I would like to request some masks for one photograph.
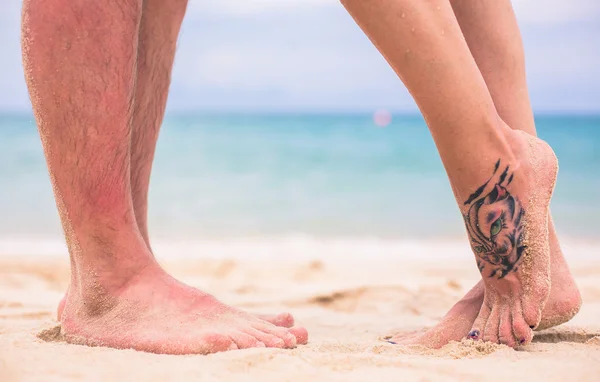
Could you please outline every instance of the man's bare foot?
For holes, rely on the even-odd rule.
[[[308,334],[304,328],[285,328],[276,326],[252,315],[221,303],[212,296],[177,281],[156,265],[147,267],[117,289],[109,292],[105,291],[93,298],[88,297],[84,300],[80,291],[69,290],[61,314],[62,331],[67,342],[95,346],[102,346],[167,354],[204,354],[236,349],[259,347],[291,348],[307,342]],[[289,319],[284,317],[278,319],[289,324]]]
[[[516,131],[507,134],[511,147],[515,148],[516,162],[506,165],[498,162],[490,179],[472,194],[465,203],[467,210],[464,216],[471,242],[483,280],[456,305],[451,310],[439,325],[424,334],[401,338],[393,338],[392,342],[409,343],[419,343],[438,348],[452,339],[459,339],[468,331],[467,338],[503,343],[512,347],[529,342],[533,336],[532,329],[540,327],[544,306],[550,293],[550,249],[548,227],[548,208],[557,172],[557,161],[551,149],[545,142],[521,132]],[[554,325],[564,320],[564,314],[553,310],[546,310],[546,325]],[[568,304],[552,301],[547,309],[563,310]],[[568,315],[573,315],[576,310],[571,304]],[[570,297],[577,304],[579,299]]]
[[[295,321],[293,315],[287,312],[286,312],[275,315],[276,314],[256,314],[256,318],[257,317],[274,325],[282,327],[289,328],[293,327]],[[57,310],[57,320],[61,321],[62,312],[63,312],[68,293],[68,289],[67,291],[59,303]]]

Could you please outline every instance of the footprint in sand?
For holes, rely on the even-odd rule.
[[[596,336],[586,341],[585,343],[588,345],[600,346],[600,336]]]
[[[0,314],[0,318],[3,319],[39,319],[50,318],[54,316],[53,312],[44,311],[42,312],[37,311],[33,312],[28,312],[8,314]]]
[[[568,342],[583,343],[593,345],[600,345],[600,331],[589,332],[583,329],[571,328],[558,328],[554,329],[545,330],[535,334],[532,342],[537,343],[553,343]]]
[[[318,295],[295,305],[316,305],[339,312],[350,313],[354,312],[373,313],[371,312],[422,315],[434,318],[440,318],[456,297],[455,292],[456,286],[437,286],[423,287],[416,291],[410,290],[402,286],[368,286],[336,291],[331,293]]]
[[[22,308],[24,305],[22,303],[13,301],[1,301],[0,299],[0,309],[9,308]]]

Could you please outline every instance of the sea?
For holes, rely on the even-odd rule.
[[[170,114],[165,119],[158,144],[151,180],[149,218],[151,236],[161,241],[232,240],[243,238],[263,239],[293,237],[329,239],[426,240],[464,237],[465,230],[444,169],[423,118],[418,115],[393,114],[390,123],[383,127],[376,123],[371,114],[279,114],[275,115],[207,114]],[[62,234],[38,133],[32,115],[5,115],[0,116],[0,246],[50,243],[62,242]],[[560,171],[551,208],[559,235],[579,240],[600,241],[600,116],[580,115],[538,115],[535,119],[539,136],[551,145],[559,159]]]

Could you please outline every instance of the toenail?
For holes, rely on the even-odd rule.
[[[525,338],[521,338],[520,343],[523,344],[527,341],[526,340]]]
[[[389,340],[387,340],[385,341],[391,344],[396,345],[397,343],[393,341]]]
[[[529,329],[533,329],[532,330],[536,327],[532,325],[533,326],[528,326],[531,328]]]
[[[480,331],[478,330],[472,330],[468,335],[467,337],[470,339],[474,340],[478,340],[480,335]]]

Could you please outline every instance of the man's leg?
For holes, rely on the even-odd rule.
[[[160,128],[165,111],[177,40],[181,24],[186,10],[187,0],[164,1],[156,0],[145,0],[142,4],[142,13],[138,35],[133,107],[131,129],[130,164],[130,177],[133,206],[136,222],[143,239],[148,248],[152,251],[149,239],[147,218],[148,206],[148,195],[151,169]],[[66,298],[66,294],[59,304],[57,316],[60,321]]]
[[[550,289],[549,268],[548,208],[556,177],[557,165],[553,152],[545,143],[529,135],[513,131],[500,119],[484,80],[471,54],[448,1],[438,0],[422,2],[379,0],[342,0],[344,5],[401,78],[415,99],[427,122],[449,177],[451,185],[464,217],[469,237],[485,286],[484,302],[470,334],[471,338],[504,343],[511,346],[531,341],[533,328],[539,325],[542,310]]]
[[[135,103],[133,111],[131,147],[131,173],[132,195],[136,220],[140,231],[149,249],[151,248],[148,232],[148,196],[151,170],[160,128],[162,124],[165,112],[177,42],[180,29],[185,13],[187,5],[187,0],[164,1],[158,0],[144,0],[139,36],[137,71],[135,94]]]
[[[136,75],[131,137],[131,183],[133,206],[137,224],[141,234],[148,248],[152,251],[148,230],[148,198],[150,178],[156,145],[165,112],[178,36],[187,6],[187,0],[164,1],[158,0],[144,0],[142,7],[142,14],[139,31],[137,68]],[[292,327],[294,323],[294,317],[288,312],[276,315],[259,315],[258,317],[279,326]],[[58,315],[59,321],[66,300],[66,295],[58,306]]]
[[[26,77],[69,250],[72,270],[70,291],[62,315],[62,327],[66,340],[73,342],[172,354],[201,353],[260,346],[291,347],[308,339],[303,328],[288,329],[280,328],[221,303],[209,295],[180,283],[165,273],[155,261],[138,227],[134,210],[131,180],[131,124],[133,116],[138,39],[142,6],[141,0],[130,0],[114,3],[65,0],[25,0],[23,8],[23,55]]]
[[[451,4],[471,52],[484,78],[500,117],[509,126],[535,136],[536,131],[527,88],[523,44],[515,15],[510,0],[487,0],[481,1],[459,0],[451,0]],[[543,311],[539,329],[555,326],[570,320],[579,310],[581,303],[581,297],[561,250],[553,223],[550,218],[549,225],[551,276],[552,285],[550,295]],[[425,332],[412,336],[397,336],[392,341],[404,344],[420,344],[435,347],[439,347],[453,340],[459,340],[466,336],[479,312],[484,296],[483,281],[481,281],[467,295],[452,308],[439,324]]]
[[[147,245],[151,250],[151,246],[148,230],[148,198],[151,170],[157,141],[164,116],[179,32],[187,6],[187,0],[166,1],[162,0],[144,0],[139,36],[136,90],[132,124],[131,173],[132,195],[137,224]],[[260,318],[279,326],[292,327],[294,323],[294,318],[289,312],[276,315],[258,315]]]

